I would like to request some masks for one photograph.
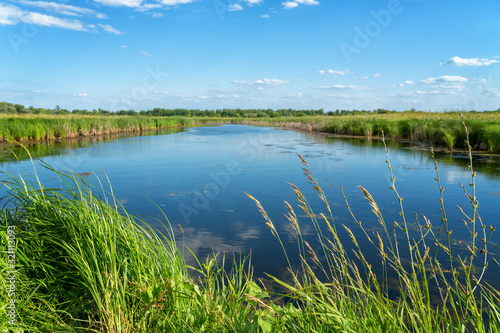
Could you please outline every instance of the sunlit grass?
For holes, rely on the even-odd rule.
[[[465,138],[457,112],[440,113],[422,112],[404,112],[398,113],[331,116],[279,117],[253,118],[191,117],[172,117],[63,115],[10,115],[0,114],[0,141],[49,140],[125,132],[139,132],[147,130],[183,126],[192,126],[198,124],[221,123],[246,124],[283,127],[296,130],[326,132],[338,135],[358,136],[368,138],[381,137],[383,131],[386,139],[400,139],[425,142],[451,149],[463,149]],[[500,153],[500,112],[466,112],[470,134],[470,142],[474,150],[487,151],[491,153]]]
[[[50,116],[48,115],[0,115],[0,141],[32,141],[62,139],[126,132],[140,132],[155,129],[163,129],[189,125],[195,123],[188,118],[176,117],[163,118],[159,117],[127,116],[87,116],[65,115]]]

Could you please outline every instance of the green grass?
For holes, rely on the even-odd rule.
[[[316,191],[324,205],[324,213],[313,212],[308,200],[295,185],[290,185],[298,200],[298,206],[309,218],[307,223],[315,228],[321,247],[316,251],[304,240],[301,230],[306,226],[298,220],[295,205],[286,203],[288,219],[297,243],[301,264],[299,268],[289,265],[290,281],[270,276],[283,292],[271,295],[260,282],[253,280],[251,264],[242,257],[227,265],[221,255],[198,259],[197,278],[192,278],[165,216],[165,232],[160,234],[139,218],[129,215],[114,198],[111,186],[101,174],[102,186],[95,187],[76,175],[57,171],[42,163],[66,185],[59,189],[46,188],[37,180],[28,183],[21,177],[4,174],[3,185],[8,193],[1,199],[2,211],[0,234],[3,244],[7,244],[11,228],[15,230],[16,248],[15,294],[17,315],[16,326],[11,326],[5,313],[11,297],[5,292],[0,293],[1,327],[20,332],[388,332],[500,332],[500,293],[483,282],[489,238],[494,228],[485,227],[478,214],[474,171],[471,163],[471,185],[467,188],[470,205],[464,218],[471,232],[468,255],[455,255],[445,209],[443,193],[436,166],[436,191],[441,197],[441,221],[434,226],[425,218],[420,222],[416,237],[412,232],[404,210],[403,199],[397,190],[388,153],[387,161],[392,180],[391,188],[400,212],[400,219],[389,226],[368,190],[360,187],[382,228],[380,233],[367,232],[352,211],[353,226],[360,230],[379,255],[379,262],[367,262],[350,226],[338,224],[325,194],[306,160],[299,155],[305,176]],[[260,202],[250,195],[263,215],[264,221],[281,244],[281,236]],[[9,261],[3,252],[0,261],[0,280],[4,286],[9,285]],[[396,276],[398,297],[389,297],[389,276]],[[382,265],[384,273],[378,277],[371,268],[375,265]],[[347,240],[339,238],[341,228],[352,238]],[[436,306],[432,289],[438,289]],[[353,243],[356,251],[347,250]]]
[[[351,115],[330,117],[322,116],[263,118],[248,119],[242,118],[236,119],[232,118],[201,118],[197,120],[203,123],[208,122],[234,123],[281,126],[297,130],[327,132],[338,135],[357,136],[368,138],[376,137],[381,138],[383,134],[386,139],[400,139],[424,142],[453,149],[468,150],[465,146],[465,136],[458,113],[443,113],[405,112],[404,113]],[[470,135],[470,143],[473,149],[495,153],[500,153],[500,113],[496,112],[486,113],[463,113],[467,119]]]
[[[32,141],[62,139],[128,132],[139,132],[156,129],[161,129],[192,125],[195,122],[189,118],[183,117],[170,117],[168,118],[136,116],[84,116],[66,115],[52,116],[40,115],[6,116],[0,116],[0,128],[1,132],[0,141]]]
[[[368,114],[337,116],[271,117],[263,118],[184,117],[109,116],[49,115],[0,115],[0,141],[50,140],[126,132],[141,132],[146,130],[212,123],[224,123],[278,126],[297,130],[327,132],[339,135],[358,136],[368,138],[381,137],[383,132],[386,139],[401,139],[425,142],[444,147],[463,150],[465,146],[465,139],[458,113],[403,112],[386,114]],[[470,112],[465,113],[470,131],[470,143],[474,149],[494,153],[500,153],[500,112],[488,112],[482,113]]]

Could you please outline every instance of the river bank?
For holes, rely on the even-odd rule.
[[[245,124],[261,126],[276,126],[292,130],[327,133],[341,136],[358,137],[373,139],[384,137],[391,140],[406,140],[423,143],[452,150],[468,150],[464,143],[466,139],[463,122],[467,125],[470,135],[470,143],[474,151],[493,153],[500,153],[500,113],[495,112],[483,113],[464,113],[463,121],[459,113],[436,113],[407,112],[395,114],[369,114],[341,116],[268,117],[264,118],[183,117],[110,116],[50,115],[0,115],[1,142],[18,142],[67,139],[119,133],[134,133],[160,129],[192,126],[200,124]]]

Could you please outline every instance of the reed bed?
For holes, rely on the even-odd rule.
[[[0,141],[8,142],[15,141],[33,141],[63,139],[69,139],[78,137],[95,136],[107,134],[130,132],[141,132],[150,130],[170,128],[184,126],[194,124],[189,118],[177,117],[171,117],[167,118],[163,117],[123,116],[92,116],[58,115],[53,116],[43,115],[9,115],[7,116],[0,116]]]
[[[367,138],[380,138],[383,131],[385,139],[419,141],[452,149],[463,149],[464,135],[458,113],[402,112],[400,113],[345,115],[339,116],[268,117],[262,118],[187,117],[106,116],[58,115],[0,115],[0,141],[32,141],[62,139],[107,134],[130,132],[140,132],[149,130],[205,124],[247,124],[265,126],[277,126],[295,130],[332,133],[336,135],[355,136]],[[500,112],[466,112],[472,149],[494,153],[500,153]]]
[[[248,124],[266,126],[278,126],[294,130],[324,132],[339,135],[363,137],[368,139],[375,138],[381,138],[383,132],[386,139],[405,140],[423,142],[439,146],[443,146],[451,150],[464,148],[465,134],[458,113],[436,113],[414,112],[405,112],[401,113],[379,114],[374,115],[368,114],[336,116],[313,116],[297,117],[255,118],[251,119],[243,118],[230,119],[218,118],[201,118],[199,122]],[[492,153],[500,153],[500,112],[490,112],[480,113],[470,112],[466,114],[470,135],[470,143],[474,150],[486,151]]]
[[[436,188],[441,204],[440,221],[434,225],[426,218],[422,217],[416,238],[410,229],[401,194],[397,190],[387,150],[388,171],[392,179],[391,188],[400,212],[400,219],[389,226],[374,199],[365,188],[359,187],[383,229],[382,233],[371,233],[353,216],[352,226],[338,224],[326,196],[307,161],[299,155],[305,177],[316,191],[324,206],[324,213],[317,214],[299,188],[290,184],[298,201],[298,208],[308,216],[305,222],[300,221],[294,205],[286,203],[286,215],[297,244],[301,264],[299,268],[289,264],[290,282],[269,276],[283,291],[271,294],[259,281],[253,281],[251,263],[244,258],[236,259],[229,267],[214,256],[198,259],[196,267],[188,267],[165,216],[165,232],[161,234],[139,218],[129,215],[114,198],[111,185],[104,181],[97,188],[76,175],[55,170],[47,164],[41,164],[67,185],[63,188],[47,188],[37,180],[30,182],[19,176],[3,175],[2,183],[7,193],[1,200],[2,212],[0,235],[3,245],[15,238],[15,295],[1,292],[1,312],[8,313],[7,305],[15,298],[15,326],[4,314],[0,320],[0,328],[21,332],[396,332],[500,332],[500,294],[484,281],[488,251],[488,241],[495,228],[484,224],[479,216],[471,149],[469,145],[471,183],[464,188],[471,207],[463,207],[464,220],[470,231],[467,255],[455,255],[444,204],[444,197],[436,164]],[[380,257],[378,262],[367,262],[352,230],[358,227]],[[12,285],[12,258],[2,253],[0,260],[0,280],[4,286]],[[313,224],[321,247],[314,249],[302,236],[303,223]],[[260,201],[248,194],[256,204],[272,234],[282,244],[281,236]],[[397,274],[398,297],[389,297],[388,275]],[[383,276],[377,276],[372,268],[375,264],[384,267]],[[437,286],[439,302],[433,303],[432,286]],[[350,235],[350,239],[340,238],[340,228]],[[189,268],[197,270],[198,278],[190,277]],[[355,245],[355,252],[348,251],[347,243]],[[284,251],[287,262],[291,255]]]

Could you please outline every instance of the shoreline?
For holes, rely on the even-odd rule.
[[[460,147],[466,136],[466,132],[461,119],[445,118],[407,118],[361,117],[331,117],[323,116],[294,118],[290,117],[261,119],[203,117],[154,117],[132,116],[65,116],[21,117],[0,117],[0,128],[2,132],[0,139],[0,146],[9,143],[30,144],[71,140],[82,140],[121,134],[140,134],[154,131],[212,124],[242,124],[254,126],[266,126],[311,133],[316,133],[332,137],[371,140],[381,140],[383,132],[386,141],[407,142],[427,148],[433,147],[436,151],[450,153],[468,154],[468,150]],[[500,156],[500,121],[471,118],[465,121],[469,131],[473,155]]]

